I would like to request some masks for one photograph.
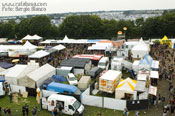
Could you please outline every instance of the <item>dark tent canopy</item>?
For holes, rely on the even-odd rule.
[[[3,69],[7,69],[14,66],[14,64],[12,64],[5,62],[0,62],[0,67],[5,68]]]
[[[69,58],[71,59],[63,60],[60,65],[62,66],[73,67],[80,68],[84,68],[86,64],[86,63],[90,62],[90,59],[82,58]]]

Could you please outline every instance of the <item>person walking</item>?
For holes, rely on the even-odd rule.
[[[26,115],[28,116],[29,114],[29,109],[27,103],[25,106]]]
[[[161,100],[162,102],[162,107],[164,107],[165,99],[166,98],[162,96]]]
[[[0,116],[2,116],[2,109],[0,105]]]
[[[167,116],[167,108],[168,107],[164,106],[163,111],[163,116]]]
[[[12,102],[12,92],[10,90],[9,94],[9,98],[11,104]]]
[[[11,109],[9,107],[7,110],[9,116],[11,116]]]
[[[172,116],[174,113],[174,105],[171,105],[170,109],[171,113]]]
[[[32,116],[36,116],[37,112],[37,111],[36,107],[34,107],[31,112],[32,112]]]
[[[135,114],[135,116],[139,116],[139,111],[136,111]]]
[[[57,116],[58,114],[56,106],[54,109],[54,116]]]
[[[97,116],[102,116],[102,115],[100,111],[98,111]]]
[[[129,114],[127,107],[126,107],[123,112],[123,116],[126,114],[128,116]]]
[[[25,116],[25,106],[22,107],[22,112],[23,116]]]

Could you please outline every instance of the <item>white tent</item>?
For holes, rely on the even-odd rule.
[[[55,75],[56,71],[54,67],[48,64],[46,64],[44,65],[32,72],[27,75],[27,79],[26,79],[27,81],[26,86],[32,88],[40,87],[43,83],[45,80],[54,75]]]
[[[153,60],[151,67],[153,70],[158,70],[159,68],[159,61]]]
[[[157,79],[159,79],[159,76],[158,71],[151,71],[150,74],[150,78]]]
[[[113,44],[111,43],[95,43],[97,44],[93,44],[93,45],[88,47],[88,50],[107,50],[105,51],[110,50],[111,50],[112,47],[113,49]]]
[[[15,85],[19,85],[19,83],[20,79],[25,78],[26,75],[39,67],[38,65],[24,65],[18,64],[13,67],[11,68],[10,69],[5,75],[5,79],[11,84]]]
[[[26,42],[22,47],[22,49],[27,49],[32,50],[37,48],[38,47],[32,44],[28,41],[26,41]]]
[[[59,51],[65,49],[66,47],[60,44],[52,48],[58,50]]]
[[[125,93],[130,94],[134,94],[134,90],[137,83],[137,81],[135,80],[133,80],[129,78],[128,78],[124,80],[121,80],[116,89],[115,90],[115,97],[116,99],[120,99],[125,97]]]
[[[24,40],[31,40],[32,38],[32,36],[31,35],[27,35],[23,38],[21,39]]]
[[[49,53],[43,50],[39,50],[41,51],[38,51],[33,54],[28,57],[30,58],[41,58],[46,56],[50,54]]]
[[[142,37],[141,40],[137,43],[139,44],[137,44],[131,49],[132,55],[133,53],[133,58],[141,58],[145,56],[147,52],[148,54],[149,50],[149,46],[143,42],[145,41],[142,40]]]
[[[146,81],[147,79],[147,74],[138,74],[137,76],[137,80],[140,81]]]
[[[140,60],[135,60],[132,65],[132,69],[136,72],[139,70],[139,66]]]
[[[32,36],[34,40],[41,40],[42,38],[43,37],[36,35],[38,34],[36,34]]]
[[[24,40],[39,40],[43,38],[39,36],[35,34],[36,35],[30,36],[32,35],[27,35],[23,38],[21,39]]]

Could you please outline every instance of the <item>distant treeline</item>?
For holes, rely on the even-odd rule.
[[[81,38],[86,39],[86,38],[90,39],[101,38],[111,39],[113,37],[117,37],[117,32],[120,31],[124,31],[122,27],[127,27],[126,33],[126,37],[127,39],[138,38],[143,37],[144,39],[155,38],[161,38],[165,35],[166,35],[170,38],[175,38],[175,12],[166,12],[161,16],[156,17],[152,18],[149,18],[145,20],[142,18],[136,19],[136,21],[126,20],[128,21],[122,20],[118,21],[114,20],[108,20],[102,19],[99,17],[95,15],[73,15],[69,16],[64,20],[62,24],[57,27],[57,26],[51,24],[51,21],[49,17],[45,16],[37,16],[21,20],[21,21],[18,25],[14,20],[10,20],[6,23],[4,23],[0,22],[0,38],[13,38],[20,39],[27,35],[28,34],[32,35],[36,34],[43,37],[48,39],[51,38],[57,39],[62,38],[66,35],[70,38],[77,38],[77,39]]]

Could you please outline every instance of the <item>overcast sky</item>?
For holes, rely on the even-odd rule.
[[[99,11],[103,10],[107,11],[112,10],[138,10],[161,9],[174,9],[175,7],[175,0],[0,0],[0,16],[5,16],[22,15],[29,14],[54,13],[74,12],[81,11],[79,12],[88,11]],[[37,12],[31,11],[31,7],[27,7],[30,8],[30,11],[25,12],[21,11],[15,11],[15,7],[17,6],[11,6],[12,9],[13,7],[13,11],[5,11],[4,7],[5,8],[9,8],[7,7],[9,6],[3,6],[4,3],[18,3],[22,1],[23,3],[26,2],[34,2],[38,3],[39,2],[43,3],[47,3],[47,6],[45,6],[46,10],[46,11],[41,12]],[[18,7],[20,7],[19,5]],[[8,10],[10,9],[6,9]]]

